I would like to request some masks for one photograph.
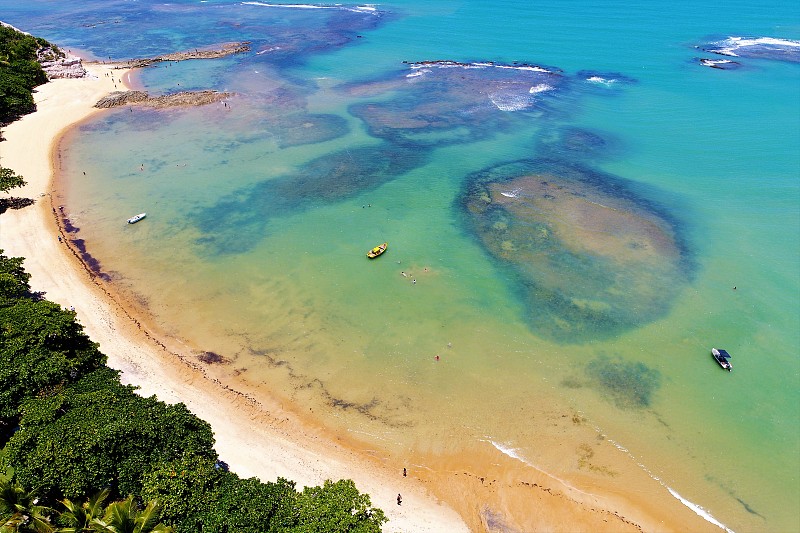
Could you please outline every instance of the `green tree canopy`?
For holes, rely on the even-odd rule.
[[[297,504],[299,517],[298,525],[293,531],[300,533],[380,533],[382,524],[388,520],[382,510],[371,507],[370,497],[366,494],[360,494],[352,480],[342,480],[335,482],[326,480],[323,487],[306,487],[299,496]]]
[[[172,533],[174,529],[159,522],[159,504],[156,500],[149,502],[145,508],[140,510],[134,500],[133,496],[129,496],[127,499],[113,503],[108,506],[102,519],[98,518],[93,519],[91,523],[91,530],[99,532],[118,533]]]
[[[50,509],[39,504],[39,498],[31,491],[27,491],[18,483],[14,479],[14,469],[9,469],[4,474],[0,474],[0,533],[32,532],[47,533],[54,531],[47,514]]]
[[[19,298],[12,304],[0,307],[0,444],[4,443],[3,430],[16,425],[22,403],[26,400],[39,396],[49,390],[74,381],[84,374],[102,366],[107,360],[97,347],[83,332],[83,327],[74,320],[74,312],[68,311],[49,301]],[[18,294],[27,288],[13,273],[0,269],[0,286]]]
[[[20,116],[35,111],[35,105],[31,92],[37,86],[47,82],[47,76],[37,61],[37,52],[43,48],[52,47],[47,41],[20,32],[6,26],[0,26],[0,124],[7,124]]]
[[[29,275],[22,266],[23,258],[10,258],[4,255],[2,249],[0,249],[0,307],[13,304],[19,299],[30,295]]]
[[[11,169],[0,167],[0,192],[6,193],[13,188],[21,187],[27,184],[22,177],[14,173]]]
[[[177,533],[217,532],[262,533],[287,531],[295,522],[294,504],[296,493],[293,482],[278,478],[277,483],[263,483],[256,479],[241,479],[234,474],[220,469],[215,462],[202,457],[187,455],[175,461],[163,464],[145,476],[142,495],[146,499],[157,499],[163,504],[162,519],[176,525]]]
[[[110,487],[113,494],[140,494],[142,477],[155,464],[171,461],[187,453],[214,459],[213,436],[209,425],[188,411],[183,404],[167,405],[153,397],[143,398],[135,394],[133,387],[120,385],[116,371],[104,367],[55,393],[25,401],[19,430],[15,432],[7,444],[5,461],[16,468],[19,481],[24,484],[41,486],[42,493],[53,499],[63,496],[70,498],[81,497],[103,487]]]
[[[102,518],[104,514],[103,506],[110,493],[110,489],[105,488],[94,495],[84,502],[79,504],[67,499],[62,500],[61,503],[66,509],[60,513],[59,522],[65,526],[58,529],[58,533],[86,533],[91,532],[95,519]]]

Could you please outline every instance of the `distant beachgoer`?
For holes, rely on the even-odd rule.
[[[403,477],[407,477],[407,471],[405,467],[403,469]]]
[[[84,177],[86,174],[86,173],[84,170],[83,173]]]
[[[412,282],[414,284],[416,284],[416,279],[413,279]]]
[[[75,310],[74,306],[70,306],[69,309],[69,310],[74,312]]]
[[[407,274],[403,271],[401,271],[401,275],[405,277],[407,277]]]
[[[401,505],[402,501],[402,497],[401,494],[398,494],[397,497],[397,504],[398,506]]]
[[[735,286],[734,285],[733,290],[736,290],[738,288]]]
[[[58,239],[59,243],[63,242],[62,241],[62,238],[59,234]]]
[[[436,360],[434,361],[438,361],[440,360],[440,356],[437,354],[434,359]]]

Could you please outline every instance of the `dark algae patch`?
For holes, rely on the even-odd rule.
[[[377,146],[348,149],[324,155],[301,166],[294,172],[260,183],[249,189],[222,199],[216,204],[197,213],[196,222],[204,237],[197,240],[206,252],[221,255],[245,252],[258,244],[268,229],[269,220],[274,217],[287,216],[301,213],[311,208],[344,200],[376,188],[421,165],[428,153],[386,143]]]
[[[586,366],[586,373],[591,381],[602,393],[610,398],[618,407],[627,409],[646,408],[650,406],[654,395],[661,383],[661,376],[659,371],[651,368],[641,362],[632,362],[623,360],[619,358],[610,358],[603,356],[589,362]]]
[[[691,269],[687,250],[672,219],[654,203],[638,196],[623,179],[586,168],[550,160],[522,160],[483,170],[469,177],[457,202],[465,226],[501,269],[508,272],[513,293],[524,302],[530,327],[539,335],[563,342],[583,342],[598,338],[607,338],[647,323],[664,315],[687,280]]]

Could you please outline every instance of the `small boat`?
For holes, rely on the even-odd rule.
[[[129,224],[133,224],[138,222],[146,217],[146,213],[140,213],[128,219],[127,222]]]
[[[723,349],[712,348],[711,351],[712,356],[722,368],[728,370],[729,372],[732,371],[732,366],[728,359],[732,356],[725,350]]]
[[[388,243],[384,242],[384,243],[380,245],[373,248],[366,254],[368,258],[373,259],[379,256],[387,250]]]

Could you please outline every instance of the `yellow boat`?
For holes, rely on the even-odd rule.
[[[383,253],[387,250],[388,243],[384,242],[382,245],[377,246],[372,249],[366,254],[368,258],[372,259],[377,257]]]

